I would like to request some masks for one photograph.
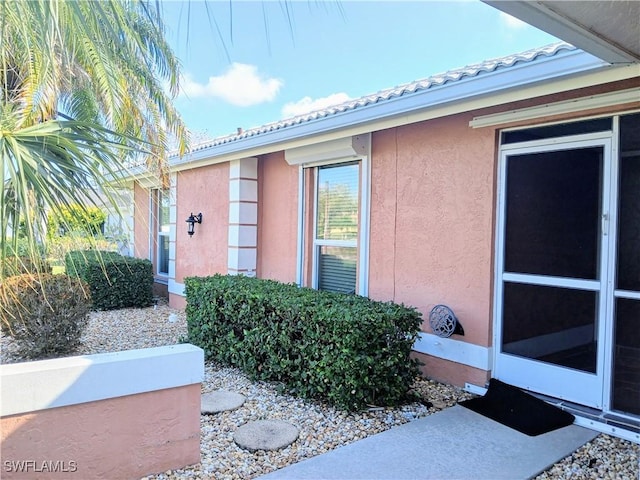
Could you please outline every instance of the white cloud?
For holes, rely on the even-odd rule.
[[[345,93],[336,93],[326,97],[315,99],[315,100],[307,96],[296,102],[290,102],[284,105],[282,109],[282,115],[285,117],[290,117],[299,115],[326,108],[330,106],[342,103],[347,101],[351,98]]]
[[[199,83],[187,74],[183,78],[181,84],[181,94],[191,98],[199,98],[212,97],[219,98],[233,105],[244,107],[272,101],[276,96],[283,84],[281,80],[274,78],[267,78],[259,74],[256,66],[238,63],[233,63],[222,75],[209,77],[208,82],[204,84]]]
[[[500,19],[508,28],[513,29],[518,29],[526,26],[528,24],[504,12],[500,12]]]

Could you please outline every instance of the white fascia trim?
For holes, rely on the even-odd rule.
[[[430,333],[420,332],[419,336],[413,346],[414,351],[453,362],[462,364],[482,370],[488,371],[492,370],[492,348],[482,346],[448,338],[443,338]]]
[[[176,282],[173,278],[169,278],[168,281],[168,292],[174,294],[182,296],[185,296],[185,284],[183,283]]]
[[[469,122],[469,126],[473,128],[480,128],[490,126],[495,126],[509,123],[536,119],[550,116],[576,112],[604,107],[610,107],[635,102],[640,102],[640,87],[631,89],[595,95],[568,100],[544,104],[532,107],[486,115],[475,117]]]
[[[576,22],[562,16],[540,2],[526,1],[481,0],[485,3],[544,31],[554,36],[572,44],[610,63],[624,63],[637,62],[638,58],[595,34],[591,32],[585,27]]]
[[[636,71],[626,67],[612,67],[607,63],[583,51],[575,50],[543,58],[433,87],[414,94],[402,96],[313,120],[213,146],[170,160],[172,170],[178,171],[272,152],[384,129],[453,114],[500,104],[633,77],[638,75]]]
[[[204,380],[204,350],[190,344],[180,344],[160,347],[19,363],[0,366],[0,417],[108,399],[200,383]]]

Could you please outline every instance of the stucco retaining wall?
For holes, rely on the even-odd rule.
[[[96,479],[134,479],[151,474],[200,462],[200,384],[204,375],[204,355],[202,349],[186,344],[163,347],[22,363],[0,366],[1,474],[2,479],[61,478]]]

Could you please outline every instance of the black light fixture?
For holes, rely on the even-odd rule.
[[[188,227],[188,234],[191,238],[193,236],[195,229],[194,230],[195,223],[202,223],[202,213],[199,213],[195,216],[192,212],[189,217],[185,220],[189,224]]]

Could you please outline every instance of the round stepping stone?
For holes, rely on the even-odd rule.
[[[201,412],[207,414],[237,409],[244,404],[246,398],[242,395],[237,393],[221,390],[216,391],[203,394],[201,398]]]
[[[298,438],[299,430],[296,426],[281,420],[260,420],[250,422],[238,428],[233,437],[234,441],[241,447],[250,451],[263,450],[276,450],[284,448],[291,444]]]

